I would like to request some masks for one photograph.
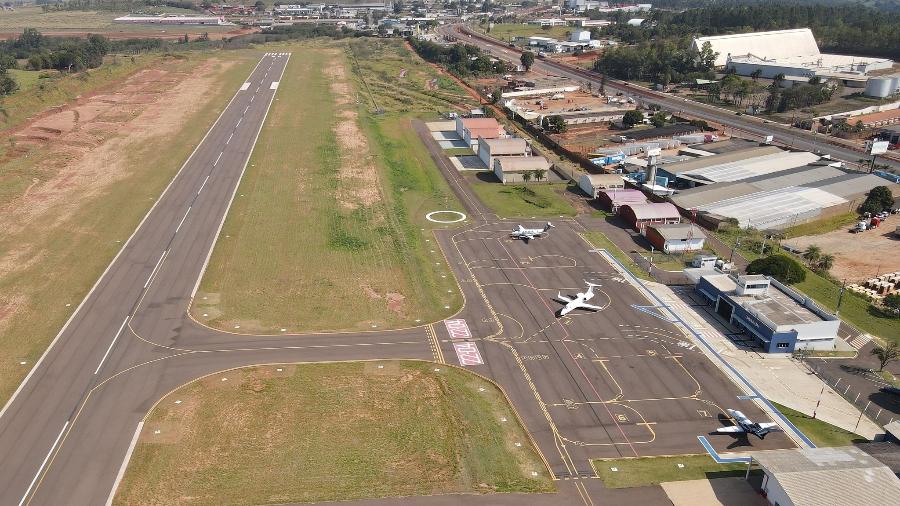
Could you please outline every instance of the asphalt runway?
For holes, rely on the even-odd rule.
[[[435,236],[457,277],[466,300],[464,310],[449,320],[401,330],[326,334],[258,336],[211,329],[191,319],[187,312],[211,252],[222,226],[246,165],[290,56],[285,53],[266,54],[180,171],[2,411],[0,421],[0,504],[94,505],[107,503],[127,463],[126,458],[139,433],[141,419],[166,393],[198,377],[246,365],[347,360],[418,359],[457,364],[462,356],[470,369],[497,381],[506,391],[560,485],[560,494],[544,503],[591,504],[591,497],[603,497],[605,503],[625,503],[639,496],[648,504],[666,501],[657,488],[627,492],[606,490],[592,476],[588,458],[703,452],[695,437],[716,428],[721,407],[741,407],[750,417],[761,414],[748,402],[737,402],[738,389],[683,338],[672,324],[631,306],[649,304],[578,236],[579,225],[573,221],[560,222],[549,237],[525,244],[505,237],[513,223],[499,220],[477,200],[430,140],[425,144],[471,216],[465,227],[438,231]],[[599,280],[604,286],[595,301],[605,306],[603,311],[556,320],[551,294],[579,290],[583,279]],[[753,448],[792,446],[783,435],[774,434],[762,442],[751,440]],[[465,495],[456,502],[503,503],[502,497]],[[712,438],[716,448],[725,449],[732,439]],[[458,337],[464,327],[469,337]]]

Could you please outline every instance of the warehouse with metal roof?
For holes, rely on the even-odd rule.
[[[664,203],[626,204],[622,205],[619,210],[619,214],[625,222],[629,224],[635,230],[643,233],[646,226],[653,224],[674,224],[680,222],[680,214],[677,208],[671,203],[663,202]]]
[[[709,156],[692,158],[679,162],[661,165],[657,171],[657,176],[668,178],[671,187],[673,181],[675,187],[694,187],[696,183],[678,179],[682,173],[710,168],[729,163],[749,160],[754,158],[783,152],[780,148],[773,146],[754,146]]]
[[[612,212],[617,213],[620,207],[627,204],[643,204],[647,202],[647,197],[643,192],[633,189],[612,189],[608,190],[599,190],[596,194],[596,198],[602,207]]]
[[[536,171],[540,171],[545,178],[551,167],[551,163],[543,156],[498,156],[494,158],[494,165],[493,170],[498,179],[504,184],[509,183],[516,183],[523,182],[525,173],[533,174]]]
[[[790,152],[782,151],[748,159],[714,165],[681,172],[679,178],[698,184],[707,184],[721,182],[728,182],[744,180],[752,177],[779,172],[790,169],[807,165],[820,159],[820,156],[809,152]]]

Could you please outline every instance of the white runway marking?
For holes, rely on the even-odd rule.
[[[242,120],[242,118],[239,118],[239,119],[236,125],[235,124],[235,129],[239,126]]]
[[[246,82],[244,83],[243,83],[240,89],[241,91],[245,91],[248,90],[251,85],[251,83],[250,82]]]
[[[157,272],[164,259],[167,254],[168,250],[164,251],[153,270],[142,288],[146,289]]]
[[[197,193],[198,196],[201,193],[205,186],[209,178],[207,175]]]
[[[279,81],[273,81],[270,85],[269,89],[272,90],[277,90],[279,83]]]
[[[226,145],[230,143],[230,141],[233,137],[234,133],[232,132],[229,136],[226,142]]]
[[[103,356],[94,373],[94,375],[98,374],[98,373],[113,347],[128,321],[128,317],[126,317],[122,323],[122,324],[116,333],[108,348]]]
[[[111,491],[106,502],[106,506],[111,506],[113,500],[118,487],[120,484],[137,442],[139,436],[142,430],[144,423],[142,420],[138,424],[123,461],[118,472]]]
[[[175,233],[177,234],[186,219],[188,215],[191,210],[192,206],[187,209],[187,210],[177,227],[176,226]]]
[[[213,167],[215,167],[221,158],[224,152],[220,152],[220,153],[216,159],[213,165]]]
[[[243,114],[247,114],[246,113],[249,109],[249,104],[247,107],[246,106]]]
[[[42,472],[68,426],[70,422],[67,420],[50,449],[26,491],[19,504],[21,506],[25,503],[31,491]]]

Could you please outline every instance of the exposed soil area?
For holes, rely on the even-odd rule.
[[[39,222],[46,230],[63,224],[87,201],[105,191],[113,183],[129,175],[133,169],[127,155],[151,139],[174,134],[181,129],[187,119],[207,102],[205,98],[221,73],[234,63],[208,60],[196,65],[163,60],[152,67],[133,74],[111,89],[117,91],[85,95],[69,104],[41,114],[18,128],[0,135],[0,145],[6,146],[0,166],[0,228],[7,238]],[[31,241],[16,239],[0,250],[0,277],[13,275],[40,260],[43,255]],[[22,302],[7,294],[0,296],[0,328]]]
[[[812,236],[804,236],[791,239],[785,242],[801,250],[811,245],[818,245],[824,253],[829,253],[835,255],[835,262],[830,272],[836,279],[845,279],[849,282],[861,282],[879,275],[900,270],[900,257],[897,253],[900,240],[893,232],[900,223],[900,219],[891,217],[878,228],[856,234],[850,233],[846,227],[824,234]]]

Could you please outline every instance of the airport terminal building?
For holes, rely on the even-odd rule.
[[[771,353],[790,353],[799,349],[831,351],[835,349],[840,319],[817,306],[811,299],[793,291],[774,279],[760,275],[736,275],[706,270],[688,269],[685,274],[697,280],[696,289],[713,307],[717,315],[746,332],[765,351]]]

